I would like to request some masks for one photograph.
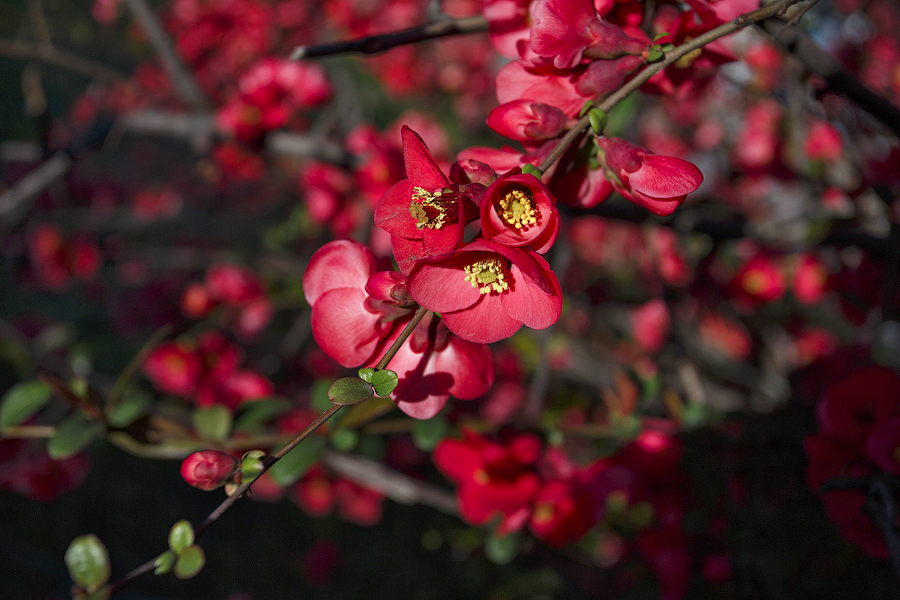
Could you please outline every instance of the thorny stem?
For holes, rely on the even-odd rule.
[[[718,39],[758,22],[784,13],[788,7],[807,0],[781,0],[740,16],[698,36],[665,53],[664,59],[650,65],[620,88],[597,105],[600,110],[608,112],[629,95],[654,76],[684,56]],[[538,168],[542,173],[546,172],[563,154],[575,139],[590,127],[590,118],[585,114],[561,139],[558,144]]]
[[[302,431],[278,450],[263,460],[261,475],[296,446],[314,432],[341,409],[343,405],[333,404]],[[247,492],[255,479],[243,483],[214,510],[207,517],[195,530],[195,538],[198,538],[216,521],[241,497]],[[374,369],[381,370],[385,368],[427,312],[426,308],[419,306],[409,323],[403,329],[395,342],[386,352]],[[156,568],[157,556],[133,570],[120,580],[107,586],[111,593],[123,587],[139,576],[152,571]]]

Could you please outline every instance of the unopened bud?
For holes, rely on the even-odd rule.
[[[205,491],[216,489],[226,483],[232,474],[237,464],[237,459],[229,454],[213,450],[202,450],[194,453],[185,458],[181,466],[181,474],[184,480],[192,486]]]

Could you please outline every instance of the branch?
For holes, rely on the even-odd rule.
[[[102,64],[73,53],[58,49],[56,47],[43,44],[39,45],[3,39],[0,39],[0,55],[12,58],[19,58],[37,60],[64,68],[77,73],[106,82],[114,82],[123,80],[124,76],[114,70]]]
[[[352,40],[336,42],[312,46],[297,46],[290,55],[290,60],[297,60],[351,52],[366,54],[375,54],[401,45],[405,45],[452,35],[460,35],[487,31],[488,25],[487,21],[481,14],[467,17],[442,19],[403,30]]]
[[[145,0],[125,0],[126,5],[137,22],[147,35],[152,45],[162,61],[178,93],[182,99],[195,108],[204,108],[208,106],[208,101],[205,95],[180,58],[177,54],[169,36],[163,28],[155,14]]]
[[[72,164],[72,159],[67,152],[62,151],[55,154],[25,175],[12,186],[0,194],[0,224],[15,222],[23,212],[27,210],[29,203],[33,200],[45,189],[67,174]]]
[[[599,109],[607,113],[620,102],[655,75],[691,52],[701,49],[708,44],[757,22],[782,14],[791,6],[807,0],[780,0],[738,17],[698,36],[665,53],[663,60],[650,65],[597,105]],[[562,155],[573,141],[590,127],[590,117],[586,114],[563,137],[551,153],[538,168],[541,172],[546,172]]]

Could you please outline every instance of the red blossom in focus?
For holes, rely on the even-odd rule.
[[[191,454],[183,460],[180,471],[183,479],[192,486],[205,491],[213,490],[227,483],[237,466],[238,460],[232,455],[213,450],[203,450]]]
[[[522,173],[520,169],[514,169],[497,178],[482,195],[480,208],[482,236],[487,240],[510,246],[528,246],[540,253],[546,253],[555,241],[560,227],[560,218],[556,206],[556,199],[547,187],[538,179],[532,175]]]
[[[486,240],[476,240],[453,253],[421,260],[414,266],[409,278],[409,292],[418,303],[432,311],[440,313],[448,328],[465,340],[481,343],[490,343],[512,336],[523,324],[535,329],[544,329],[556,322],[560,316],[562,299],[559,281],[541,256],[532,251],[502,245]]]

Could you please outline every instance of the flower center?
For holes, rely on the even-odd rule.
[[[410,207],[410,213],[416,221],[416,228],[420,230],[425,229],[440,229],[447,223],[454,223],[458,221],[459,204],[457,195],[450,189],[438,189],[430,192],[420,187],[414,187]]]
[[[486,259],[480,260],[466,266],[464,270],[466,274],[465,280],[471,283],[472,287],[479,290],[481,294],[487,294],[492,291],[500,293],[508,290],[509,286],[505,280],[505,276],[501,259],[496,257],[492,257]]]
[[[519,185],[509,185],[504,191],[498,203],[497,209],[498,215],[510,225],[518,229],[526,229],[537,223],[537,214],[535,210],[532,192],[526,187]]]

